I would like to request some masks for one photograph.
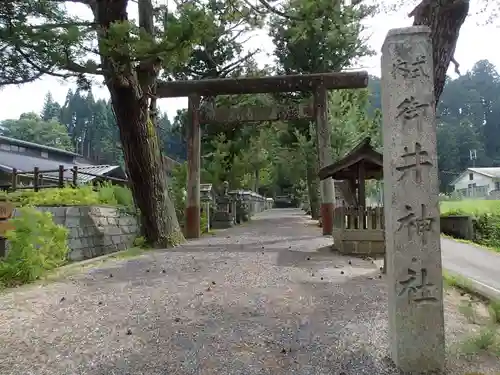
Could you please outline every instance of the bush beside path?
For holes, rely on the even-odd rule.
[[[284,374],[398,374],[387,359],[387,296],[385,282],[373,261],[342,257],[330,250],[331,237],[322,237],[319,228],[310,224],[299,210],[267,210],[250,223],[190,242],[172,250],[148,252],[136,258],[106,261],[98,267],[83,267],[81,272],[46,285],[29,285],[5,291],[0,297],[0,373],[46,375],[155,374]],[[463,358],[455,348],[478,328],[457,310],[460,302],[448,292],[445,300],[450,373],[461,374],[474,371],[489,375],[500,372],[500,363],[489,354],[476,353],[472,358]]]

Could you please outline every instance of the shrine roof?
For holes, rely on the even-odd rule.
[[[383,156],[371,146],[371,139],[368,137],[363,140],[346,155],[341,159],[334,163],[321,169],[318,174],[320,180],[324,180],[328,178],[332,178],[336,180],[343,180],[356,179],[358,174],[358,167],[361,163],[365,169],[365,178],[380,180],[383,176]]]

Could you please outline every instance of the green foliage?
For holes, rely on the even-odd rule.
[[[440,156],[439,162],[443,169],[450,171],[462,172],[466,167],[470,167],[469,150],[475,148],[477,155],[476,164],[483,166],[489,166],[500,160],[500,156],[496,134],[498,134],[498,121],[500,114],[498,107],[500,100],[500,78],[494,66],[486,60],[477,62],[470,71],[456,79],[449,81],[442,96],[439,108],[440,115],[440,130],[438,137]],[[448,182],[457,175],[447,177]]]
[[[200,218],[200,225],[201,233],[207,233],[208,231],[207,225],[208,223],[208,214],[205,210],[201,213]]]
[[[442,214],[451,211],[458,211],[476,216],[485,213],[496,213],[500,214],[500,200],[485,200],[463,199],[465,200],[453,201],[444,201],[440,202],[440,209]]]
[[[489,313],[491,318],[492,318],[493,323],[500,324],[500,301],[491,301],[488,306]]]
[[[106,4],[102,6],[110,10],[106,15],[91,21],[86,21],[70,14],[66,9],[67,1],[14,1],[5,7],[0,7],[0,41],[3,50],[8,51],[0,61],[11,70],[6,74],[0,75],[0,85],[28,82],[43,74],[78,77],[81,85],[88,88],[88,81],[84,75],[103,74],[92,55],[89,60],[89,43],[95,43],[95,37],[99,39],[99,52],[105,58],[116,62],[125,60],[134,65],[153,56],[161,59],[164,68],[170,69],[185,61],[188,57],[192,47],[199,39],[206,17],[202,5],[198,6],[193,2],[187,2],[177,6],[174,12],[164,6],[156,6],[143,12],[144,8],[139,10],[141,21],[151,24],[153,30],[146,30],[131,20],[123,21],[122,16],[126,9],[127,3],[123,3],[123,9]],[[97,22],[101,21],[107,29],[107,33],[95,33],[96,25],[92,21]],[[25,69],[20,70],[16,65]]]
[[[109,183],[104,183],[99,190],[100,193],[106,185],[107,187],[113,191],[115,200],[116,200],[118,206],[127,207],[134,207],[134,201],[133,196],[131,190],[127,187],[122,186],[118,185],[113,185]]]
[[[52,118],[46,121],[42,120],[36,113],[25,113],[20,116],[19,120],[5,120],[0,123],[1,135],[14,138],[43,145],[57,148],[69,151],[74,151],[73,147],[66,128],[55,119]]]
[[[179,223],[184,223],[185,217],[186,200],[187,170],[187,163],[183,163],[174,168],[173,175],[171,182],[169,185],[170,192],[170,196],[174,203],[176,213]],[[207,214],[204,210],[200,216],[200,223],[201,233],[207,232]]]
[[[79,20],[66,14],[64,5],[59,2],[44,0],[24,0],[0,3],[0,45],[3,52],[0,56],[0,63],[2,67],[0,74],[0,86],[11,84],[17,84],[34,81],[44,73],[56,72],[58,64],[62,65],[64,61],[64,52],[70,58],[82,57],[85,53],[83,48],[78,55],[81,39],[78,26],[71,27],[70,25],[83,24]]]
[[[15,203],[18,207],[31,206],[62,206],[85,205],[105,205],[120,206],[132,210],[134,205],[132,194],[128,188],[108,183],[104,183],[96,188],[91,185],[84,185],[77,188],[68,187],[62,188],[55,188],[41,189],[38,193],[31,190],[20,190],[12,193],[0,192],[0,199],[9,201]]]
[[[169,185],[169,192],[170,196],[173,201],[175,208],[176,213],[179,223],[183,223],[185,214],[186,197],[187,193],[186,191],[187,181],[187,163],[183,163],[175,167],[172,173],[173,173],[172,179]]]
[[[69,15],[63,1],[49,3],[39,9],[34,9],[35,1],[24,2],[14,1],[13,6],[20,6],[17,17],[6,11],[0,21],[0,42],[14,50],[22,63],[32,53],[35,61],[45,68],[41,73],[72,75],[79,78],[80,89],[69,93],[65,102],[61,107],[48,95],[41,116],[46,121],[56,118],[65,126],[73,147],[87,158],[109,164],[123,163],[119,134],[110,103],[95,100],[88,84],[89,75],[104,75],[107,82],[112,82],[116,92],[121,82],[142,87],[151,86],[146,80],[152,78],[195,79],[246,75],[257,76],[276,71],[287,73],[304,73],[341,70],[351,64],[352,59],[370,54],[361,36],[362,22],[374,9],[363,4],[340,7],[330,1],[290,0],[285,3],[287,17],[272,17],[268,25],[276,47],[277,67],[259,68],[253,58],[255,51],[246,51],[243,45],[248,32],[263,25],[272,8],[267,2],[251,6],[245,1],[237,0],[230,3],[217,0],[189,1],[178,4],[175,9],[147,0],[132,4],[139,9],[139,22],[123,19],[126,3],[111,7],[111,0],[102,0],[95,10],[92,22],[83,21]],[[301,197],[305,188],[305,180],[317,180],[316,171],[313,167],[317,160],[314,130],[307,121],[285,124],[281,122],[259,126],[225,126],[215,124],[203,129],[202,182],[212,182],[217,188],[226,179],[232,188],[247,188],[271,195],[286,192]],[[331,122],[337,147],[336,155],[343,152],[362,134],[370,134],[372,115],[364,117],[367,95],[351,93],[338,98],[337,108],[332,111]],[[310,94],[288,95],[284,98],[266,94],[256,95],[205,97],[201,104],[209,109],[212,103],[234,107],[249,105],[276,105],[307,100]],[[182,110],[172,124],[166,116],[159,114],[157,127],[161,148],[167,152],[175,148],[177,155],[186,155],[182,140],[187,119],[186,112]],[[169,187],[179,220],[183,221],[185,201],[185,173],[180,171]],[[102,187],[99,197],[87,195],[87,200],[121,204],[116,192]],[[96,56],[101,64],[89,59],[88,45],[100,46]],[[32,18],[28,17],[34,11],[42,26],[32,24]],[[4,34],[10,24],[9,33],[20,31],[16,36]],[[20,39],[24,50],[22,55],[17,50]],[[32,74],[37,70],[37,64],[29,66]],[[101,26],[107,33],[95,33]],[[307,146],[298,136],[304,135]],[[144,71],[151,74],[129,74]],[[101,9],[108,9],[104,18]],[[101,65],[109,67],[104,72]]]
[[[490,200],[462,200],[460,201],[445,201],[441,202],[441,216],[445,217],[455,215],[468,215],[474,218],[473,224],[474,228],[475,242],[485,246],[500,250],[500,201]]]
[[[78,153],[81,153],[86,159],[98,161],[101,164],[124,165],[123,154],[120,145],[119,131],[116,125],[115,117],[110,102],[95,99],[91,91],[87,92],[78,89],[75,91],[69,90],[59,112],[58,120],[65,126],[71,141]],[[45,116],[45,107],[41,114]]]
[[[370,137],[372,146],[376,148],[380,147],[382,143],[381,134],[381,116],[379,111],[370,114],[369,90],[337,90],[329,94],[329,121],[331,125],[332,133],[331,141],[334,161],[341,158],[355,146],[358,142],[367,137]]]
[[[474,222],[474,232],[477,242],[483,245],[494,248],[500,249],[500,214],[482,213],[484,214],[479,215]]]
[[[0,263],[0,283],[4,286],[12,286],[32,282],[40,278],[48,271],[60,266],[65,263],[69,249],[67,245],[67,235],[68,231],[65,227],[54,224],[51,214],[47,212],[41,212],[31,207],[20,208],[20,215],[10,220],[15,229],[6,233],[6,237],[9,242],[9,248],[6,257]]]
[[[470,159],[469,150],[476,150],[477,159],[473,162],[479,167],[490,167],[500,165],[500,139],[497,135],[500,130],[500,77],[494,66],[487,60],[482,60],[477,62],[470,71],[466,72],[456,79],[448,79],[437,109],[437,136],[440,189],[443,192],[450,192],[452,188],[449,184],[467,168],[475,166]],[[371,102],[374,109],[380,109],[380,100],[381,94],[380,79],[376,77],[370,77]]]
[[[493,348],[497,343],[498,337],[498,333],[496,327],[482,327],[478,333],[468,338],[464,343],[462,347],[463,353],[467,355],[473,355],[479,352],[488,350]]]
[[[467,215],[469,214],[465,211],[461,209],[451,209],[443,213],[441,213],[441,217],[456,216],[462,216]]]
[[[137,248],[143,249],[147,247],[147,242],[144,236],[139,236],[135,238],[133,242],[133,246]]]
[[[360,35],[363,29],[361,21],[373,13],[375,8],[363,5],[351,6],[325,0],[288,0],[284,6],[288,13],[296,17],[283,19],[277,16],[272,17],[270,23],[270,34],[276,46],[275,54],[278,60],[279,68],[288,73],[294,72],[299,73],[338,71],[349,65],[353,59],[371,54],[365,43],[361,42]]]
[[[233,160],[232,160],[231,148],[233,141],[227,139],[226,134],[220,133],[210,141],[209,146],[212,151],[203,155],[202,170],[201,174],[203,181],[210,181],[217,186],[229,178],[229,171]]]
[[[191,14],[186,14],[190,19],[197,18],[194,21],[202,32],[198,34],[199,38],[190,53],[186,64],[181,64],[172,70],[172,74],[178,79],[185,79],[190,78],[194,79],[213,78],[229,75],[235,71],[239,72],[246,62],[250,61],[255,52],[251,51],[244,53],[243,44],[248,33],[256,27],[262,25],[264,14],[252,11],[244,1],[235,0],[230,3],[218,0],[199,2],[186,2],[186,8]]]
[[[21,207],[29,205],[38,206],[51,206],[92,205],[99,204],[100,202],[98,193],[92,189],[92,186],[83,186],[75,189],[70,187],[68,187],[61,189],[55,188],[43,189],[38,192],[34,192],[33,190],[21,190],[10,193],[1,192],[0,195],[3,200],[7,200],[16,204]],[[104,197],[109,198],[108,194],[105,193]]]
[[[313,73],[342,70],[351,64],[353,59],[371,54],[361,37],[362,21],[374,11],[374,7],[368,7],[363,4],[352,6],[324,0],[317,1],[305,0],[287,0],[284,6],[293,17],[282,19],[277,16],[271,17],[269,31],[276,47],[275,54],[277,62],[277,70],[281,73]],[[305,121],[293,121],[288,124],[288,134],[281,134],[280,139],[294,152],[280,153],[290,161],[290,170],[300,178],[287,178],[288,182],[287,191],[293,191],[298,199],[302,198],[304,186],[301,180],[306,180],[312,216],[318,216],[319,184],[317,173],[317,150],[315,125]],[[346,94],[343,90],[331,94],[329,101],[330,113],[329,120],[332,131],[332,144],[335,158],[342,156],[368,128],[369,116],[364,114],[369,113],[369,106],[366,100],[367,95],[357,94],[352,90]],[[310,93],[280,96],[289,104],[296,104],[310,100]],[[287,169],[281,164],[279,175]],[[302,165],[295,164],[294,159],[300,161]],[[363,132],[358,131],[363,127]]]

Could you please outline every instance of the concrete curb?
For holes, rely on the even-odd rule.
[[[466,285],[465,283],[464,288],[469,289],[473,292],[489,300],[500,301],[500,290],[494,288],[474,279],[468,278],[458,273],[447,270],[446,269],[446,273],[451,276],[460,279],[466,280]],[[461,287],[460,283],[456,286]]]

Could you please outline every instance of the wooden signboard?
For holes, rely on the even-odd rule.
[[[0,202],[0,220],[5,220],[11,218],[14,211],[15,207],[12,203],[8,202]]]
[[[2,220],[4,221],[0,221],[0,237],[4,237],[5,233],[10,230],[14,230],[15,229],[13,225],[10,221],[6,220]]]
[[[314,109],[312,105],[306,104],[298,104],[300,105],[280,106],[263,106],[227,107],[216,107],[212,110],[207,109],[200,112],[200,122],[203,124],[211,124],[215,123],[224,124],[235,124],[243,122],[281,121],[304,119],[312,120],[314,117]]]
[[[8,202],[0,202],[0,258],[5,257],[6,253],[6,245],[5,234],[7,231],[15,229],[11,222],[7,221],[12,217],[15,207],[12,203]]]
[[[15,207],[12,203],[8,202],[0,202],[0,238],[3,238],[8,230],[13,230],[14,226],[7,220],[12,217]],[[3,240],[3,244],[0,244],[1,248],[0,249],[0,257],[5,255],[5,244]]]

